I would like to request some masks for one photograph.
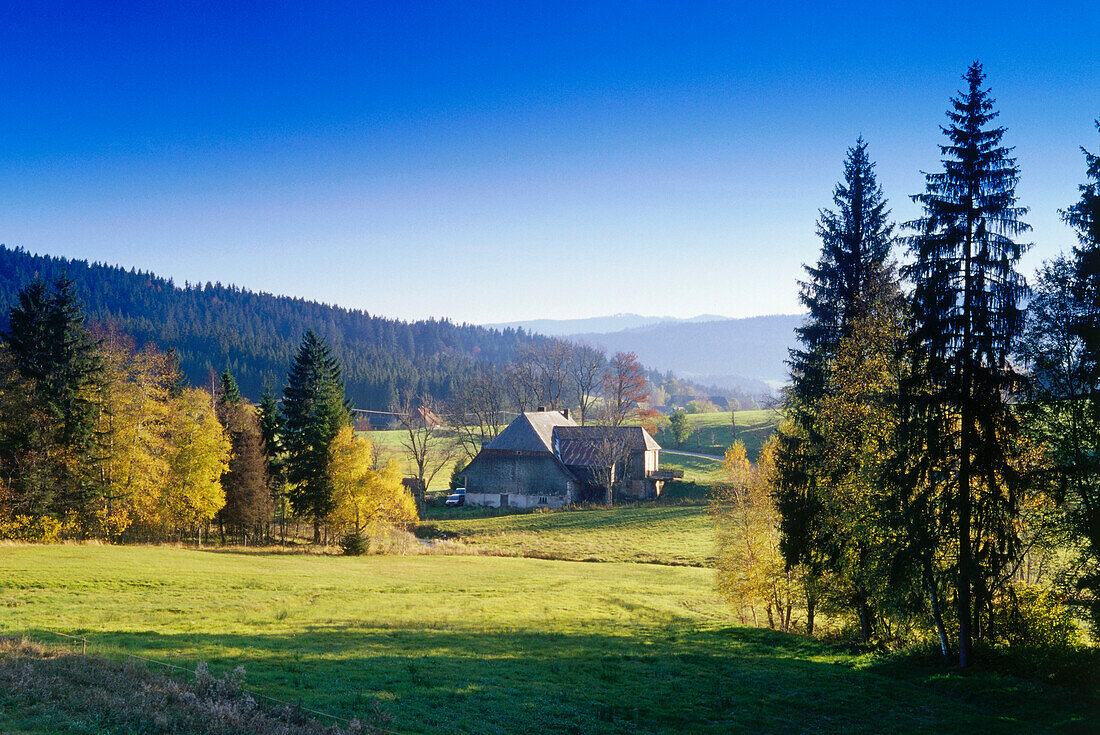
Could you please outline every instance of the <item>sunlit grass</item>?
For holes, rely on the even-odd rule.
[[[744,441],[749,458],[754,458],[765,440],[773,433],[781,419],[781,413],[776,409],[736,411],[736,430],[731,420],[731,415],[729,411],[689,415],[688,420],[694,431],[683,445],[677,445],[666,428],[659,432],[656,438],[664,448],[720,456],[737,439]]]
[[[713,557],[715,542],[713,527],[701,505],[667,506],[643,504],[634,506],[486,516],[473,507],[465,514],[461,508],[446,514],[451,518],[429,521],[427,530],[455,538],[472,547],[487,547],[524,556],[581,561],[622,561],[703,566]]]
[[[345,717],[380,707],[392,718],[391,730],[416,733],[639,732],[1030,732],[1067,726],[1085,732],[1091,721],[1080,703],[1033,682],[975,674],[962,697],[955,679],[946,682],[937,670],[877,668],[872,658],[854,656],[803,638],[734,626],[712,591],[712,572],[707,568],[624,563],[582,563],[494,557],[336,557],[221,553],[161,547],[60,546],[0,547],[0,632],[50,641],[50,630],[88,635],[92,652],[117,657],[130,653],[187,666],[206,659],[216,674],[243,663],[248,685],[272,696]]]

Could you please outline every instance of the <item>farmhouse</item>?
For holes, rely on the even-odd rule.
[[[659,471],[660,446],[642,427],[578,426],[566,411],[540,410],[522,414],[481,450],[465,471],[467,504],[500,507],[559,507],[576,502],[604,500],[607,486],[613,486],[618,497],[653,499],[659,496],[663,481],[674,478],[675,473]]]

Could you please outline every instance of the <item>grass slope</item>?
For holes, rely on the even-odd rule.
[[[0,633],[49,639],[48,630],[88,633],[95,653],[120,656],[128,652],[189,666],[206,659],[215,674],[242,663],[249,684],[270,695],[345,717],[370,711],[375,704],[390,714],[390,730],[417,733],[605,732],[609,733],[768,732],[1028,732],[1064,726],[1087,731],[1090,715],[1043,687],[1002,677],[975,677],[968,687],[957,686],[940,672],[886,675],[864,661],[803,638],[732,626],[712,592],[709,569],[621,563],[591,564],[498,557],[386,557],[352,558],[203,552],[162,547],[0,546]],[[47,723],[28,722],[22,713],[0,709],[14,729],[50,729]]]
[[[663,506],[645,504],[607,509],[570,510],[545,513],[500,514],[486,515],[480,508],[431,509],[442,518],[427,524],[431,530],[460,540],[470,546],[486,546],[523,556],[580,561],[615,561],[704,566],[713,557],[715,541],[712,525],[702,506]]]
[[[749,458],[755,458],[763,443],[775,430],[782,418],[778,410],[762,409],[736,412],[737,425],[735,431],[731,421],[731,414],[727,412],[687,415],[693,432],[683,445],[677,446],[665,424],[655,437],[664,448],[720,456],[724,455],[725,450],[737,439],[744,441]]]

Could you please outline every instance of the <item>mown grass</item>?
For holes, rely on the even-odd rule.
[[[701,505],[664,506],[652,504],[641,504],[607,509],[599,508],[515,514],[484,514],[480,508],[456,508],[437,515],[447,516],[422,525],[420,534],[454,538],[471,547],[485,547],[522,556],[579,561],[645,562],[662,564],[705,566],[713,558],[715,539],[712,525]]]
[[[417,733],[607,732],[612,733],[769,732],[993,732],[1088,731],[1095,722],[1084,698],[1024,679],[975,673],[947,676],[939,669],[880,667],[874,657],[852,655],[800,637],[734,626],[712,591],[712,573],[705,568],[616,563],[592,564],[498,557],[332,557],[218,553],[160,547],[0,546],[0,633],[47,640],[51,629],[89,635],[93,653],[120,657],[132,653],[189,666],[204,659],[216,675],[243,663],[248,687],[345,718],[380,707],[392,718],[390,730]],[[2,713],[16,728],[50,731],[49,723],[19,721],[20,712]]]
[[[754,459],[765,441],[777,427],[781,419],[779,410],[761,409],[736,412],[737,425],[735,432],[729,411],[713,413],[687,415],[694,431],[682,445],[677,445],[665,424],[655,437],[664,448],[719,456],[737,439],[744,441],[749,458]]]

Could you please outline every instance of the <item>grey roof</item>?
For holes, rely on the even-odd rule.
[[[598,425],[594,426],[574,426],[560,426],[553,429],[553,438],[560,445],[578,443],[593,445],[603,441],[613,434],[618,442],[623,442],[623,447],[629,451],[660,450],[660,446],[647,431],[638,426],[615,427]]]
[[[552,437],[556,427],[576,427],[575,422],[558,411],[528,412],[522,414],[500,433],[486,448],[495,450],[545,452],[552,452]]]
[[[608,464],[608,446],[605,442],[614,440],[614,453],[621,449],[630,452],[635,452],[661,448],[645,430],[640,427],[586,426],[560,426],[553,429],[553,445],[556,453],[563,463],[570,468],[599,467]]]

